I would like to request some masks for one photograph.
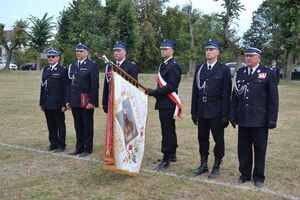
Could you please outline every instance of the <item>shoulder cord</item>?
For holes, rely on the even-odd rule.
[[[72,63],[71,65],[70,63],[68,70],[68,76],[70,80],[76,79],[75,78],[75,72],[72,76],[70,75],[71,69]]]
[[[200,81],[201,82],[200,80],[202,68],[203,68],[203,64],[202,64],[198,72],[196,77],[197,85],[198,89],[201,90],[204,88],[205,91],[206,84],[206,80],[204,81],[202,85],[201,85]]]
[[[47,79],[43,82],[42,78],[44,69],[46,67],[44,67],[41,72],[40,75],[40,80],[42,88],[43,86],[47,87]]]
[[[247,85],[246,84],[242,86],[239,88],[238,88],[236,80],[237,72],[235,72],[234,79],[234,88],[237,95],[242,95],[240,94],[244,93],[244,98],[246,96],[247,90]]]

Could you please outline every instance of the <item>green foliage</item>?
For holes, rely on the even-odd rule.
[[[58,47],[63,54],[64,65],[67,66],[76,59],[74,49],[75,43],[84,42],[90,46],[91,57],[99,63],[101,69],[106,65],[94,57],[94,52],[100,52],[113,60],[112,47],[116,41],[122,41],[128,44],[129,48],[127,58],[136,62],[140,72],[155,72],[162,61],[159,46],[163,39],[170,39],[176,42],[175,58],[182,66],[184,72],[188,72],[189,60],[195,60],[197,64],[205,62],[204,44],[210,37],[223,43],[223,48],[219,60],[225,63],[240,60],[242,54],[240,38],[236,36],[236,32],[232,27],[233,21],[238,19],[240,13],[244,8],[240,0],[214,0],[223,2],[224,12],[217,14],[204,15],[200,10],[192,10],[192,21],[195,43],[195,48],[191,49],[191,40],[188,16],[188,7],[165,7],[166,0],[106,0],[104,7],[99,0],[72,0],[67,8],[61,11],[57,21],[57,32],[54,40],[52,33],[54,24],[51,17],[47,17],[47,12],[41,20],[31,15],[29,19],[32,24],[28,32],[29,46],[37,52],[42,52],[46,47],[53,46]],[[253,43],[264,46],[264,57],[267,65],[271,59],[286,60],[287,49],[292,49],[297,59],[299,57],[299,37],[300,31],[299,4],[298,0],[266,0],[253,15],[253,21],[251,27],[244,36],[244,46]],[[19,63],[25,62],[26,58],[18,58],[26,55],[18,52],[12,57]],[[17,43],[26,44],[26,37],[17,37]],[[3,41],[2,35],[5,27],[0,26],[0,41]],[[33,57],[27,60],[32,61]]]
[[[28,26],[28,23],[24,20],[21,19],[16,21],[13,26],[12,34],[6,35],[5,31],[4,30],[4,25],[2,24],[0,24],[0,44],[3,45],[7,52],[7,56],[6,60],[7,62],[5,67],[8,68],[10,62],[13,55],[13,51],[17,50],[15,49],[19,49],[23,46],[26,46],[27,40],[26,30]]]
[[[61,26],[59,26],[59,31],[57,37],[62,39],[66,38],[67,40],[63,43],[66,43],[66,46],[70,45],[74,45],[80,42],[87,43],[92,51],[96,51],[103,50],[104,42],[105,44],[104,37],[104,11],[100,1],[96,0],[73,0],[69,8],[61,14],[60,18],[60,22]],[[64,36],[65,30],[66,28],[68,35]]]
[[[47,47],[49,40],[53,35],[52,32],[54,25],[52,21],[53,17],[52,16],[50,17],[46,16],[49,14],[45,13],[45,15],[40,19],[36,17],[31,15],[29,19],[28,17],[29,20],[32,24],[29,29],[28,35],[29,39],[29,43],[30,47],[34,49],[35,51],[40,53],[41,52]]]
[[[138,31],[138,25],[137,14],[134,5],[131,0],[122,0],[119,4],[116,10],[115,15],[111,17],[110,23],[110,27],[111,27],[108,38],[108,41],[111,41],[110,46],[113,46],[112,42],[119,41],[125,42],[125,43],[129,45],[129,52],[133,60],[136,61],[138,60],[139,50],[139,44],[141,40],[140,35]]]
[[[139,71],[150,72],[156,71],[160,62],[161,62],[159,46],[163,39],[161,35],[160,36],[162,18],[163,14],[164,4],[168,0],[133,0],[134,4],[135,4],[138,15],[139,27],[139,32],[141,37],[140,48],[140,55],[139,59],[137,63],[138,65]]]
[[[256,44],[263,47],[265,64],[270,65],[272,59],[279,60],[279,65],[284,66],[287,61],[287,52],[291,51],[295,51],[295,57],[299,59],[300,23],[300,5],[299,1],[293,0],[268,0],[263,2],[258,9],[253,15],[253,20],[251,26],[248,31],[244,35],[245,45],[251,43]]]

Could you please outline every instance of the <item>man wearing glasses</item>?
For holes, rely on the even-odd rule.
[[[97,64],[93,61],[88,58],[89,50],[88,45],[82,43],[76,44],[76,53],[77,61],[73,62],[69,67],[68,76],[71,81],[70,88],[68,94],[68,99],[67,108],[72,110],[72,112],[76,134],[76,149],[68,155],[76,155],[81,154],[78,156],[83,157],[87,156],[92,153],[93,149],[93,141],[94,129],[93,120],[94,110],[98,105],[99,76],[99,69]]]
[[[66,135],[65,116],[64,112],[66,111],[66,95],[68,84],[67,69],[64,67],[59,65],[58,62],[60,58],[58,49],[51,48],[46,51],[49,65],[44,67],[41,73],[41,88],[39,106],[40,110],[44,111],[47,123],[49,133],[49,137],[50,145],[45,151],[63,152],[66,146],[65,141]]]

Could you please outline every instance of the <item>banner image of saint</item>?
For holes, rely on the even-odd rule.
[[[144,153],[145,137],[145,132],[148,110],[148,96],[140,89],[129,82],[116,72],[112,72],[108,105],[107,123],[105,145],[105,152],[103,162],[103,169],[133,176],[138,176]]]
[[[138,132],[136,126],[135,119],[132,113],[131,105],[129,99],[126,99],[122,104],[123,110],[120,112],[116,114],[117,120],[118,118],[118,123],[120,124],[123,129],[125,142],[126,146],[127,146],[129,142],[133,140],[138,134]]]

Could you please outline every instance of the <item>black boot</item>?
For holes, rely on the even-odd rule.
[[[195,175],[200,175],[206,172],[208,172],[208,170],[207,159],[209,158],[205,157],[201,157],[201,164],[198,169],[197,168],[194,172]]]
[[[215,160],[212,171],[211,172],[208,176],[208,178],[215,178],[219,176],[220,174],[220,167],[222,159],[216,158],[215,159]]]
[[[172,162],[177,162],[177,158],[176,153],[170,153],[170,156],[169,161]],[[157,160],[158,162],[162,162],[164,160],[162,158],[158,158]]]

